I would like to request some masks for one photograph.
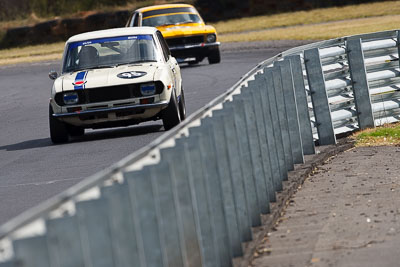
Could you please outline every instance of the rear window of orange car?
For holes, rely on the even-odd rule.
[[[194,8],[190,7],[178,7],[176,8],[169,8],[153,10],[145,12],[143,12],[143,18],[149,17],[152,16],[164,14],[179,13],[193,13],[197,14],[197,12]]]

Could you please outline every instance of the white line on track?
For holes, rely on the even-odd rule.
[[[31,183],[27,183],[11,185],[0,186],[0,188],[8,188],[12,187],[27,186],[35,186],[48,185],[60,182],[63,182],[77,180],[82,180],[82,178],[70,178],[68,179],[55,180],[49,181],[35,182]]]

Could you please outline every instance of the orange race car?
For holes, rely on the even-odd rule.
[[[198,63],[207,57],[210,64],[220,63],[220,53],[219,48],[220,44],[217,40],[217,34],[215,28],[209,25],[206,25],[197,11],[193,6],[186,4],[168,4],[166,5],[158,5],[141,8],[135,11],[129,19],[126,26],[130,27],[151,26],[159,29],[167,42],[173,56],[180,62],[187,62],[190,64]]]

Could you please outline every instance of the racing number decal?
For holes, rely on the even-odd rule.
[[[126,72],[120,73],[116,76],[119,78],[126,79],[132,79],[141,77],[147,74],[146,72],[138,71],[129,71],[131,72]]]

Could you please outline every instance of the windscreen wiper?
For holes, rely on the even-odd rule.
[[[168,26],[175,25],[175,23],[167,23],[159,25],[160,26]]]
[[[128,65],[141,63],[152,62],[157,62],[157,60],[135,60],[137,61],[133,61],[122,63],[120,63],[116,65],[117,67],[123,65]]]
[[[174,25],[184,24],[188,23],[192,23],[195,21],[189,20],[181,22],[179,22],[175,23]]]
[[[80,68],[72,70],[70,71],[73,72],[85,70],[96,69],[109,68],[113,68],[117,66],[115,65],[101,65],[97,66],[94,66],[90,67]]]

